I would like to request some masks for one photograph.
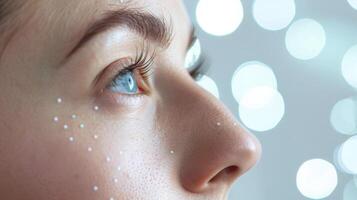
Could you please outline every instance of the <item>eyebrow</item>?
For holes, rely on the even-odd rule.
[[[2,33],[6,27],[4,27],[6,22],[9,21],[10,21],[14,18],[10,16],[16,13],[15,12],[19,10],[24,6],[24,2],[12,0],[0,0],[0,29]]]
[[[85,45],[89,41],[97,35],[108,30],[108,29],[120,26],[125,26],[141,35],[144,39],[148,39],[153,41],[159,43],[160,46],[165,47],[169,46],[173,36],[171,23],[168,23],[164,18],[160,18],[150,13],[145,12],[138,9],[128,8],[121,8],[117,10],[106,11],[101,19],[90,24],[85,32],[84,36],[80,39],[78,44],[73,48],[67,56],[67,58],[71,57],[74,53]]]
[[[13,5],[12,1],[6,0],[0,0],[0,22],[4,21],[9,14],[10,13],[11,13],[13,9],[12,10]]]

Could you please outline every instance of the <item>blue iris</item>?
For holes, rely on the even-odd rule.
[[[110,86],[110,89],[114,92],[116,92],[128,94],[135,94],[137,93],[139,89],[136,81],[135,76],[133,72],[128,70],[126,70],[124,71],[119,73],[112,82]]]

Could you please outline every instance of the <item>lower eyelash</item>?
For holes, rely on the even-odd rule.
[[[145,97],[141,94],[132,94],[128,95],[128,94],[115,95],[112,93],[108,92],[107,94],[111,101],[121,105],[127,106],[131,106],[140,105],[140,101],[141,103]]]

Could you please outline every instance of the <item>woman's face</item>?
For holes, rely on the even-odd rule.
[[[0,189],[1,199],[27,200],[50,199],[122,200],[127,199],[179,199],[224,199],[232,182],[255,164],[260,154],[260,145],[254,137],[238,124],[234,117],[221,102],[197,85],[185,66],[185,59],[192,42],[192,25],[185,11],[183,3],[177,0],[106,0],[13,0],[14,8],[2,25],[0,53]]]

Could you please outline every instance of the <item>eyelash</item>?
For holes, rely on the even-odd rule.
[[[143,80],[147,82],[151,76],[153,71],[152,69],[152,65],[154,61],[155,57],[155,50],[154,53],[150,53],[148,49],[141,49],[139,55],[138,53],[133,63],[125,67],[117,73],[114,77],[114,79],[116,78],[122,73],[126,71],[130,71],[139,70],[140,75],[145,79]]]

